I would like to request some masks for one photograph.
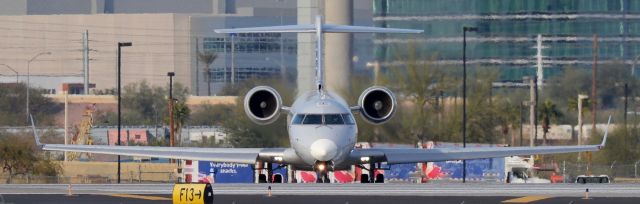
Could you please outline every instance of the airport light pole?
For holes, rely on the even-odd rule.
[[[469,32],[477,32],[479,28],[475,27],[468,27],[464,26],[463,29],[463,111],[462,128],[463,144],[463,148],[466,148],[466,117],[467,119],[466,110],[466,80],[467,76],[466,61],[466,33]],[[467,182],[466,181],[466,160],[463,160],[463,183]]]
[[[118,116],[117,123],[117,145],[120,146],[121,144],[121,47],[128,47],[132,46],[132,42],[118,42],[117,47],[117,91],[118,97],[117,118]],[[121,157],[122,156],[118,155],[118,162],[117,179],[117,183],[121,183]]]
[[[174,104],[174,101],[172,93],[173,79],[173,78],[175,75],[175,73],[173,72],[169,72],[168,71],[167,76],[169,76],[169,110],[170,134],[170,145],[171,147],[175,146],[175,141],[174,112],[173,108]]]
[[[26,101],[26,110],[27,120],[29,120],[30,112],[29,104],[30,104],[30,63],[35,60],[36,60],[37,57],[44,55],[49,55],[52,53],[50,52],[40,52],[27,61],[27,77],[26,94],[27,92]]]

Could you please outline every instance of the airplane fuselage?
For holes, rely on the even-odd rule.
[[[357,139],[357,125],[346,101],[337,95],[328,91],[321,93],[317,91],[311,91],[297,98],[291,107],[288,117],[288,131],[291,145],[298,157],[302,160],[304,164],[295,165],[297,169],[305,169],[312,170],[313,165],[319,162],[328,162],[335,170],[348,168],[351,164],[348,159],[351,152],[355,146]]]

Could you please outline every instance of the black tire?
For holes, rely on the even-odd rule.
[[[324,176],[324,183],[331,183],[330,178],[329,180],[328,176]]]
[[[375,183],[384,183],[384,174],[380,174],[382,173],[378,174],[377,174],[375,178]]]
[[[258,183],[267,183],[267,176],[264,174],[259,174],[258,181]]]
[[[361,174],[360,179],[361,183],[369,183],[369,175],[367,174]]]
[[[283,182],[283,178],[281,174],[278,174],[274,175],[273,182],[271,183],[281,183]]]

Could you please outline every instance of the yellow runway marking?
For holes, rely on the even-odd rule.
[[[524,196],[526,197],[522,197],[508,200],[502,201],[502,203],[528,203],[536,201],[546,199],[551,197],[545,196]]]
[[[108,196],[127,198],[131,198],[149,200],[159,201],[166,200],[170,200],[172,199],[167,197],[151,196],[138,195],[124,194],[113,194]]]

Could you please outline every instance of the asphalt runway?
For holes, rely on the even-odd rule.
[[[345,204],[364,203],[368,204],[401,202],[406,203],[544,203],[640,203],[640,184],[614,184],[594,185],[572,184],[503,184],[471,183],[466,184],[456,183],[432,183],[430,184],[219,184],[213,185],[214,191],[214,203],[275,203],[279,204],[286,203],[322,204],[333,203]],[[172,184],[79,184],[71,185],[72,196],[66,196],[69,185],[51,184],[6,184],[0,186],[0,204],[45,203],[80,203],[84,204],[129,203],[139,204],[152,203],[171,203],[171,195]],[[590,199],[583,199],[585,188],[589,188]],[[272,187],[272,197],[266,197],[268,185]]]
[[[426,203],[433,204],[463,204],[520,203],[553,204],[563,203],[572,204],[637,204],[640,200],[637,198],[622,198],[618,197],[610,198],[600,198],[584,199],[576,197],[546,197],[532,196],[526,197],[474,196],[373,196],[337,196],[317,195],[313,196],[309,195],[284,195],[268,197],[261,195],[219,195],[214,197],[214,203],[219,204],[284,204],[289,203],[320,204],[386,204],[390,203],[407,204],[422,204]],[[168,204],[172,203],[169,195],[145,195],[117,194],[109,195],[89,194],[69,196],[54,194],[41,194],[35,195],[14,194],[1,196],[0,204],[35,204],[39,203],[56,204]]]

